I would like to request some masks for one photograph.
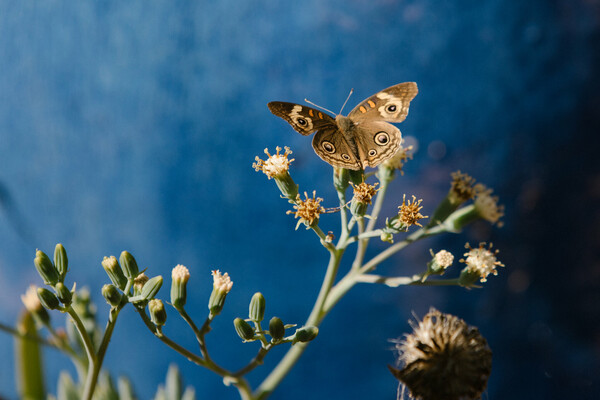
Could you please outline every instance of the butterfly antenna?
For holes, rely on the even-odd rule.
[[[353,87],[350,91],[350,92],[342,106],[339,113],[341,115],[342,112],[344,108],[347,103],[347,102],[353,93]]]
[[[331,114],[335,115],[335,113],[330,110],[329,110],[314,103],[305,98],[305,102],[325,111],[329,112]]]

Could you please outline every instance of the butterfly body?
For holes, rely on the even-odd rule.
[[[327,114],[313,108],[293,103],[281,102],[270,102],[268,106],[271,112],[287,121],[294,129],[303,135],[308,135],[316,132],[312,142],[313,148],[318,156],[333,166],[355,170],[373,167],[391,158],[401,147],[402,137],[398,128],[388,122],[401,122],[406,118],[410,101],[415,97],[418,91],[416,83],[412,82],[406,82],[387,88],[363,101],[346,116],[338,115],[334,118]]]

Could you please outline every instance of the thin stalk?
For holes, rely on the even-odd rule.
[[[271,372],[254,392],[253,399],[258,400],[264,399],[271,394],[293,367],[303,353],[307,346],[307,343],[297,343],[291,347],[275,368]],[[328,295],[333,285],[340,263],[343,254],[343,250],[335,250],[331,255],[325,277],[319,294],[305,325],[310,325],[318,327],[326,314],[324,308]]]
[[[81,320],[70,304],[65,310],[70,315],[81,338],[88,360],[87,376],[86,377],[82,399],[91,400],[97,380],[97,374],[94,374],[94,371],[97,367],[97,359],[92,342]]]
[[[91,374],[88,368],[88,375],[84,389],[83,399],[91,399],[95,388],[102,365],[104,357],[106,353],[120,310],[126,303],[124,303],[120,306],[111,308],[109,316],[109,320],[105,329],[102,341],[97,352],[96,360],[92,365]]]

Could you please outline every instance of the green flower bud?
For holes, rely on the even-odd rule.
[[[50,310],[54,310],[60,307],[58,299],[54,293],[49,290],[45,288],[37,288],[37,295],[40,302],[46,309]]]
[[[163,282],[163,279],[161,275],[154,277],[147,281],[144,285],[141,292],[141,297],[145,300],[149,300],[153,298],[157,294],[161,287]]]
[[[365,181],[364,174],[364,170],[360,169],[362,170],[348,170],[349,175],[349,179],[354,185],[358,185]]]
[[[54,255],[54,264],[60,276],[60,280],[63,281],[65,277],[68,270],[68,260],[66,251],[63,245],[59,243],[56,245]]]
[[[139,272],[138,266],[136,261],[134,257],[127,251],[123,251],[120,256],[119,260],[123,270],[125,276],[130,279],[134,279],[138,276]]]
[[[110,284],[105,284],[102,288],[102,294],[105,299],[107,303],[113,307],[117,307],[121,303],[122,295],[120,291],[114,285]]]
[[[349,185],[349,170],[344,168],[334,167],[333,170],[333,175],[334,187],[338,192],[345,193]]]
[[[269,333],[273,340],[276,341],[282,340],[285,334],[285,328],[283,323],[281,319],[277,317],[274,317],[270,320],[269,325]]]
[[[181,265],[178,265],[172,269],[172,274],[171,297],[171,303],[176,309],[181,310],[185,306],[187,294],[186,290],[186,286],[190,276],[189,270],[185,266]]]
[[[264,314],[266,303],[264,296],[259,292],[258,292],[253,295],[249,307],[249,319],[256,322],[261,322],[264,318]]]
[[[54,286],[58,299],[66,306],[70,305],[72,300],[72,294],[70,290],[61,282],[57,282],[55,286]]]
[[[427,262],[427,269],[426,276],[433,275],[440,275],[444,274],[445,270],[451,266],[454,260],[454,256],[449,252],[445,250],[441,250],[434,254],[430,248],[430,253],[432,257],[431,261]]]
[[[254,329],[244,320],[241,318],[236,318],[234,321],[234,325],[236,332],[241,339],[245,341],[249,341],[254,339],[255,333]]]
[[[306,326],[296,330],[296,332],[294,336],[293,343],[302,342],[307,342],[311,341],[317,337],[319,330],[317,327],[311,326]]]
[[[226,297],[232,287],[233,283],[229,277],[228,273],[221,274],[219,270],[212,271],[213,281],[213,290],[210,297],[208,307],[212,316],[218,315],[221,311],[224,305]]]
[[[443,225],[444,225],[447,231],[454,232],[460,232],[464,227],[473,222],[481,218],[479,213],[473,204],[471,204],[455,211],[447,217]]]
[[[21,295],[21,299],[28,312],[33,315],[36,320],[43,325],[48,325],[50,322],[50,316],[46,309],[42,304],[38,294],[38,291],[35,285],[30,285],[25,294]]]
[[[384,242],[393,243],[393,234],[389,232],[383,231],[381,235],[380,236],[380,240]]]
[[[166,311],[164,305],[162,301],[158,299],[152,299],[148,304],[149,311],[152,322],[157,326],[161,326],[165,325],[167,317]]]
[[[45,284],[54,286],[60,279],[59,273],[46,254],[39,250],[36,250],[36,256],[34,262],[36,268],[39,274],[42,278]]]
[[[119,289],[124,290],[126,286],[128,281],[123,272],[115,256],[111,256],[109,257],[104,257],[101,263],[103,267],[110,279],[114,286],[118,287]]]

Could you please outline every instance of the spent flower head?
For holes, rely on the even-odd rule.
[[[305,200],[302,200],[299,194],[296,197],[296,201],[293,207],[296,210],[292,211],[292,210],[287,211],[287,214],[294,214],[296,218],[300,218],[298,224],[302,222],[309,226],[313,224],[320,217],[318,216],[326,211],[320,204],[324,200],[321,198],[316,198],[316,191],[313,191],[313,195],[311,199],[305,191]]]
[[[288,157],[292,152],[289,147],[285,146],[284,149],[284,153],[280,153],[281,149],[278,145],[276,148],[276,154],[271,155],[266,147],[264,153],[268,156],[267,160],[263,160],[256,156],[255,161],[252,166],[257,172],[261,171],[268,176],[269,179],[286,175],[288,173],[290,164],[295,159],[288,159]]]
[[[493,190],[481,185],[478,189],[474,202],[475,208],[481,217],[482,218],[492,223],[497,225],[502,228],[503,222],[499,220],[504,216],[504,205],[498,205],[499,196],[492,196]]]
[[[491,371],[492,353],[485,340],[476,327],[470,326],[460,318],[449,314],[444,314],[432,308],[422,321],[412,322],[413,332],[397,342],[398,359],[401,369],[389,367],[394,376],[398,379],[409,389],[411,398],[423,400],[470,400],[479,399],[486,386]]]
[[[412,200],[406,201],[406,195],[403,195],[403,204],[397,208],[399,208],[398,221],[402,226],[404,226],[407,232],[410,226],[415,225],[422,226],[418,221],[424,218],[428,218],[427,216],[423,216],[419,211],[423,208],[421,205],[422,199],[417,200],[415,196],[412,196]]]
[[[361,184],[355,185],[350,182],[353,188],[353,195],[355,196],[352,198],[361,203],[366,204],[371,204],[373,198],[379,189],[375,187],[379,184],[377,183],[371,185],[365,182],[359,183]]]
[[[475,185],[476,180],[467,174],[463,173],[459,170],[451,174],[452,179],[451,186],[449,193],[449,197],[452,203],[459,204],[463,203],[468,200],[474,198],[479,188],[479,185]]]
[[[478,248],[472,248],[468,242],[464,247],[470,250],[463,255],[467,258],[459,261],[466,264],[466,266],[463,271],[465,274],[469,274],[475,276],[480,279],[481,282],[486,282],[489,274],[497,275],[498,273],[496,269],[497,266],[505,266],[501,262],[497,260],[496,255],[498,254],[499,250],[492,251],[492,246],[491,242],[487,250],[485,247],[485,242],[480,243]]]

